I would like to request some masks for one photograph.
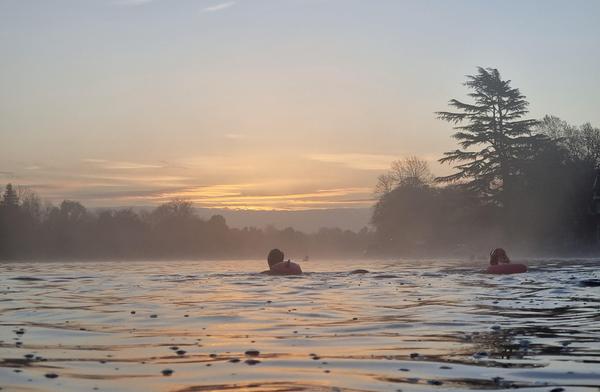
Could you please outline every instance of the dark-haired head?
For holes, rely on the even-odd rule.
[[[284,254],[281,250],[277,249],[272,249],[269,253],[267,258],[269,266],[270,267],[276,264],[284,261]]]
[[[509,263],[510,261],[505,250],[502,248],[495,248],[490,254],[490,264],[492,265],[496,265],[500,263]]]

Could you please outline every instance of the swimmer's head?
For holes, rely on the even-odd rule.
[[[284,254],[281,250],[277,249],[272,249],[269,253],[267,258],[269,266],[270,267],[276,264],[284,261]]]
[[[507,255],[505,250],[501,248],[495,248],[490,254],[490,264],[492,265],[496,265],[500,263],[510,263],[510,260]]]

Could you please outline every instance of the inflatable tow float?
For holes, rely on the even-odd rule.
[[[486,269],[486,273],[493,274],[511,274],[522,273],[527,272],[527,266],[523,264],[519,264],[507,263],[508,264],[503,264],[491,265]]]

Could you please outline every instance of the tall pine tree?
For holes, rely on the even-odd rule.
[[[502,80],[498,69],[478,67],[477,75],[468,75],[465,84],[471,91],[468,95],[473,99],[474,103],[465,103],[455,99],[449,100],[449,105],[457,110],[452,112],[446,111],[436,112],[438,118],[452,123],[456,132],[453,136],[462,148],[444,153],[444,157],[438,160],[442,163],[456,163],[457,172],[448,176],[436,178],[437,182],[460,182],[483,197],[495,204],[505,206],[509,203],[514,185],[524,161],[532,159],[538,146],[546,140],[544,136],[532,134],[532,130],[538,121],[533,119],[522,119],[528,112],[527,108],[529,104],[519,90],[510,86],[510,80]]]

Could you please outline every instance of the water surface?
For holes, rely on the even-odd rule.
[[[12,391],[207,391],[211,390],[258,391],[368,391],[500,390],[518,388],[524,391],[600,391],[600,287],[594,285],[600,262],[591,260],[550,260],[530,262],[530,273],[507,276],[492,276],[479,273],[484,264],[444,261],[313,261],[301,263],[306,274],[299,277],[274,277],[254,273],[264,269],[264,261],[190,262],[7,263],[0,266],[0,388]],[[370,273],[352,274],[356,268],[367,268]]]

